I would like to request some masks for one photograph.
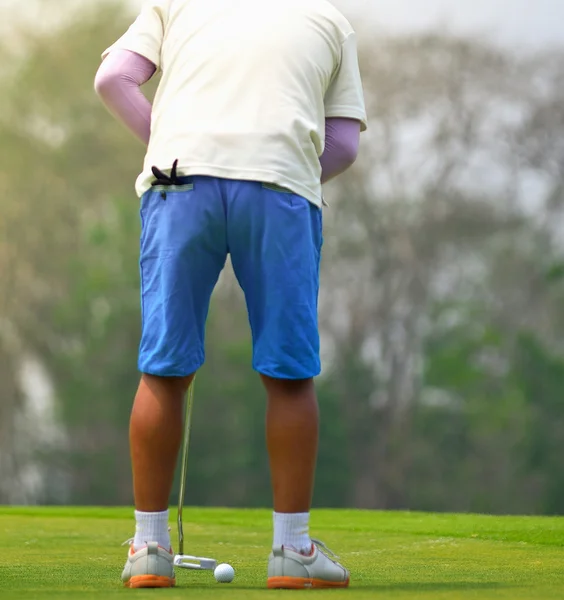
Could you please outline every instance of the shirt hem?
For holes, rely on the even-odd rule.
[[[366,113],[364,113],[353,107],[339,106],[335,106],[325,110],[325,118],[348,118],[358,120],[361,122],[361,131],[366,131],[368,127],[368,121]]]
[[[159,69],[160,67],[160,57],[158,54],[144,46],[127,43],[120,43],[119,41],[104,51],[102,55],[102,61],[106,58],[112,50],[116,49],[125,50],[135,53],[145,58],[151,62]]]

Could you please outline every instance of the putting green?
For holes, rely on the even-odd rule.
[[[68,508],[0,508],[0,598],[69,599],[105,598],[129,595],[142,599],[162,596],[168,599],[197,598],[222,598],[250,600],[283,594],[312,594],[316,597],[363,599],[385,598],[402,599],[518,599],[539,600],[564,598],[564,518],[504,517],[351,511],[315,511],[312,520],[313,534],[342,556],[341,561],[352,570],[351,588],[344,590],[290,592],[265,590],[266,559],[271,538],[271,515],[269,511],[212,509],[185,509],[186,551],[231,563],[237,572],[233,584],[217,584],[211,573],[177,571],[177,588],[170,590],[129,590],[121,587],[119,577],[127,552],[120,544],[133,534],[132,509]]]

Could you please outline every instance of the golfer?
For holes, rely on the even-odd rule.
[[[319,417],[314,379],[320,372],[317,307],[322,236],[322,185],[348,168],[356,159],[361,131],[367,127],[355,34],[349,23],[327,0],[149,0],[127,32],[105,52],[94,86],[107,108],[147,146],[144,167],[136,183],[142,224],[140,251],[142,327],[138,365],[142,376],[131,415],[130,438],[137,528],[122,577],[126,587],[170,587],[175,584],[168,509],[174,472],[183,432],[183,400],[194,376],[204,362],[204,333],[210,298],[228,256],[245,295],[253,341],[253,367],[260,375],[268,397],[266,430],[274,503],[274,536],[266,584],[271,588],[347,587],[351,575],[321,544],[310,539],[309,522],[317,454]],[[153,106],[139,89],[157,73],[161,76]]]

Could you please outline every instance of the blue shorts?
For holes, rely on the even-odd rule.
[[[320,374],[319,341],[317,313],[322,232],[322,211],[300,196],[260,182],[238,181],[200,176],[181,178],[182,185],[151,188],[141,199],[141,218],[142,226],[140,261],[142,316],[142,334],[139,357],[139,370],[143,373],[166,377],[186,376],[197,371],[205,360],[204,338],[210,298],[229,253],[237,279],[245,294],[253,341],[253,368],[264,375],[282,379],[306,379]]]

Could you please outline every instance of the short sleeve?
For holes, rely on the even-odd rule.
[[[112,49],[118,48],[134,52],[148,59],[158,68],[160,68],[161,56],[161,51],[164,35],[164,25],[167,17],[166,12],[166,8],[163,0],[149,0],[144,6],[141,12],[135,21],[129,28],[126,33],[102,54],[103,59],[110,53]]]
[[[359,65],[356,35],[352,32],[342,44],[340,62],[330,86],[325,95],[325,116],[355,119],[361,121],[361,131],[367,130],[367,119],[363,89]]]

